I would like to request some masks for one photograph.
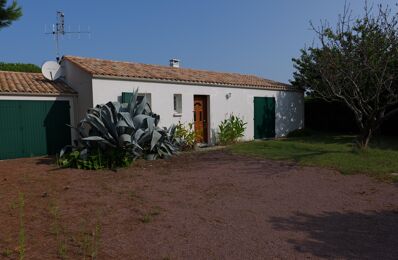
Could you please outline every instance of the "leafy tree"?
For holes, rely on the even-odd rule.
[[[41,72],[41,68],[34,64],[15,63],[8,63],[0,62],[0,71],[7,71],[26,72]]]
[[[362,148],[366,149],[372,136],[384,121],[398,112],[398,53],[398,15],[392,12],[390,8],[383,8],[380,4],[375,11],[366,5],[364,9],[364,15],[353,20],[350,9],[345,6],[343,15],[339,15],[339,21],[334,29],[327,22],[323,22],[319,27],[311,26],[319,39],[319,45],[303,49],[299,58],[293,60],[296,70],[292,84],[298,86],[305,87],[308,93],[314,96],[319,97],[327,101],[336,101],[344,103],[347,107],[353,111],[360,133],[357,144]]]
[[[11,5],[7,7],[6,8],[7,0],[0,0],[0,30],[5,27],[6,27],[10,26],[12,22],[18,20],[22,15],[22,8],[18,5],[16,1],[13,1]]]

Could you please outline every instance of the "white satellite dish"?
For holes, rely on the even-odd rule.
[[[61,66],[55,61],[46,61],[42,66],[42,73],[45,78],[49,80],[54,81],[61,77],[62,73]]]

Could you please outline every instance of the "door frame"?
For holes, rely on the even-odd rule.
[[[205,110],[203,114],[204,114],[205,124],[204,128],[203,141],[204,143],[208,144],[210,139],[209,136],[210,130],[209,125],[210,127],[210,96],[208,95],[194,94],[193,97],[193,111],[195,111],[195,97],[198,97],[203,99],[204,103],[203,109]]]

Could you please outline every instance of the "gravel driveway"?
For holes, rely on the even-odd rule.
[[[131,168],[115,171],[85,171],[73,169],[59,169],[53,164],[51,158],[40,158],[0,161],[0,258],[16,259],[22,243],[18,243],[22,228],[25,234],[26,259],[55,259],[62,256],[71,259],[82,259],[84,255],[104,259],[299,259],[307,258],[372,259],[398,259],[398,186],[379,182],[362,175],[346,176],[330,170],[298,166],[291,163],[265,160],[229,154],[225,151],[210,151],[210,152],[182,154],[170,160],[150,161],[138,161]]]

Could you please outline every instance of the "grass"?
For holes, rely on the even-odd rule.
[[[19,259],[22,260],[25,258],[25,249],[26,251],[25,244],[26,239],[25,237],[25,233],[24,216],[25,202],[23,193],[19,193],[19,223],[19,236],[18,247]]]
[[[67,259],[67,240],[65,237],[64,230],[61,224],[60,223],[60,217],[59,210],[58,206],[54,203],[50,203],[49,211],[52,219],[50,233],[55,235],[56,236],[57,246],[57,254],[60,259]]]
[[[138,219],[143,223],[149,223],[153,221],[154,217],[155,217],[159,215],[160,215],[160,208],[158,207],[154,207],[149,211],[151,212],[146,213],[141,217]]]
[[[101,233],[101,226],[97,217],[94,228],[88,227],[88,220],[84,219],[83,220],[81,224],[80,230],[77,235],[78,236],[74,239],[78,244],[78,246],[80,250],[80,254],[82,257],[82,259],[91,259],[93,260],[98,258],[99,249],[100,245]]]
[[[398,138],[374,138],[369,148],[365,151],[357,149],[355,145],[355,136],[345,135],[336,135],[315,134],[304,137],[297,137],[278,140],[256,141],[235,144],[229,148],[233,153],[264,157],[270,159],[292,161],[305,166],[317,166],[335,169],[344,174],[354,174],[361,173],[369,175],[381,180],[387,181],[398,182],[398,176],[391,175],[391,173],[398,173]]]
[[[10,248],[5,248],[7,249],[4,249],[1,253],[2,256],[7,258],[11,257],[13,252]]]

